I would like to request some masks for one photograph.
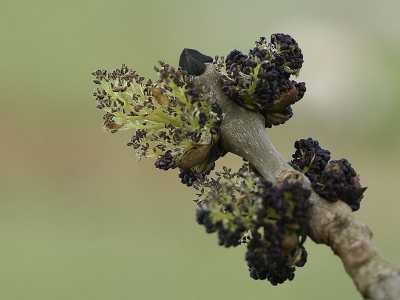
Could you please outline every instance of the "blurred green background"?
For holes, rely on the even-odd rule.
[[[151,160],[138,163],[133,150],[125,146],[130,136],[129,132],[112,135],[101,131],[102,114],[91,95],[94,87],[91,72],[101,68],[111,70],[125,63],[145,77],[157,78],[152,66],[160,59],[177,66],[180,52],[184,47],[195,48],[208,55],[225,55],[235,47],[246,52],[259,37],[281,32],[292,34],[303,50],[305,62],[299,81],[306,81],[308,90],[304,99],[293,107],[295,115],[287,124],[268,130],[275,147],[289,160],[295,140],[312,136],[336,158],[347,157],[361,176],[362,184],[369,187],[356,218],[368,224],[374,234],[373,242],[387,259],[400,263],[399,204],[396,188],[398,184],[400,87],[400,23],[399,19],[400,1],[266,1],[123,1],[7,1],[2,2],[0,17],[1,54],[0,63],[1,114],[0,235],[0,299],[85,299],[242,299],[250,297],[264,299],[361,299],[339,260],[327,247],[306,241],[309,258],[307,265],[297,270],[295,280],[277,287],[250,278],[243,258],[246,247],[227,249],[219,247],[215,235],[207,235],[195,221],[194,190],[181,185],[174,170],[167,173],[154,168]],[[228,155],[216,164],[219,170],[224,164],[235,168],[241,164],[240,158]]]

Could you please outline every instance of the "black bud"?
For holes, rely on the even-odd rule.
[[[213,58],[209,56],[203,54],[196,50],[192,49],[185,48],[182,52],[180,56],[179,62],[179,66],[184,70],[188,72],[189,76],[190,75],[198,76],[204,73],[206,67],[205,63],[209,63],[213,62]]]

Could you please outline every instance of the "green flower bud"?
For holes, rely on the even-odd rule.
[[[219,125],[222,120],[222,115],[212,110],[215,105],[210,95],[194,85],[193,78],[180,68],[175,69],[163,62],[159,62],[160,67],[153,67],[159,75],[159,80],[154,84],[150,79],[144,84],[144,78],[124,65],[119,69],[109,72],[100,69],[92,73],[95,77],[94,82],[97,86],[93,94],[98,103],[97,107],[105,111],[103,127],[104,130],[113,133],[123,130],[136,130],[128,145],[134,147],[139,160],[143,157],[156,157],[156,167],[165,170],[178,167],[185,169],[192,169],[199,173],[207,170],[209,151],[219,138]]]

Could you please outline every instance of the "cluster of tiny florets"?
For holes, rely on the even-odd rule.
[[[359,177],[355,170],[352,168],[351,164],[348,160],[343,158],[344,159],[334,160],[330,161],[325,169],[317,179],[316,181],[312,182],[313,189],[324,198],[333,201],[341,200],[349,204],[353,211],[357,211],[360,207],[360,202],[363,196],[363,193],[366,188],[362,188],[359,182]]]
[[[195,168],[187,169],[180,169],[179,178],[181,178],[181,182],[189,187],[193,185],[193,183],[197,181],[198,180],[204,180],[206,176],[210,174],[213,169],[214,171],[215,166],[215,162],[212,162],[206,165],[208,167],[206,171],[200,172]]]
[[[212,147],[219,139],[219,127],[223,115],[215,110],[216,105],[209,94],[194,85],[192,77],[180,68],[176,69],[163,62],[159,62],[160,67],[153,67],[159,75],[159,80],[154,84],[150,79],[144,84],[144,78],[139,76],[134,70],[128,69],[126,65],[111,72],[104,70],[98,70],[92,73],[95,77],[94,82],[97,86],[93,94],[98,103],[97,107],[105,111],[103,129],[112,133],[122,130],[131,129],[135,131],[128,145],[134,148],[139,159],[143,157],[156,157],[155,167],[165,170],[178,167],[192,172],[193,177],[206,173],[212,166],[208,159],[208,153]]]
[[[273,285],[281,284],[288,280],[290,281],[294,279],[296,267],[303,267],[307,261],[307,252],[303,245],[294,251],[298,252],[292,254],[296,255],[297,262],[294,264],[288,264],[288,259],[280,259],[281,251],[280,246],[270,246],[264,241],[269,240],[282,240],[278,232],[268,232],[268,231],[263,234],[257,232],[250,241],[248,245],[248,250],[245,257],[248,263],[249,272],[251,277],[256,280],[264,280],[266,279]],[[267,247],[270,251],[264,251],[259,249],[264,249]]]
[[[275,60],[281,62],[277,64],[283,65],[287,65],[293,70],[301,68],[304,61],[303,59],[303,55],[299,47],[297,42],[289,35],[280,33],[276,33],[271,36],[271,43],[275,45],[277,49],[278,54],[275,55]]]
[[[289,164],[304,174],[312,181],[313,181],[312,177],[320,174],[325,168],[331,158],[330,151],[321,148],[318,141],[314,140],[311,137],[306,139],[302,139],[295,142],[294,146],[296,150],[292,156],[293,160]]]
[[[216,232],[218,236],[218,244],[226,247],[237,246],[241,244],[247,244],[247,251],[245,256],[251,278],[263,280],[267,279],[271,284],[276,285],[294,279],[295,266],[303,266],[307,259],[307,254],[300,240],[307,235],[307,223],[310,204],[308,200],[311,192],[303,187],[300,174],[286,178],[279,186],[275,186],[270,182],[261,177],[257,176],[249,170],[248,165],[244,165],[239,172],[234,173],[225,168],[223,172],[217,173],[218,178],[214,180],[205,180],[196,182],[195,186],[199,191],[197,214],[197,220],[199,224],[203,225],[208,233]]]
[[[282,124],[292,116],[290,105],[295,103],[303,97],[306,90],[304,81],[299,83],[290,79],[291,75],[298,75],[303,63],[303,55],[296,41],[288,35],[284,34],[273,34],[269,43],[262,36],[253,49],[251,49],[247,55],[236,49],[230,52],[225,59],[225,71],[222,62],[217,63],[220,74],[218,78],[222,85],[222,89],[226,95],[248,108],[254,110],[260,110],[266,118],[266,127]]]
[[[326,199],[332,201],[336,201],[341,200],[349,204],[353,211],[357,211],[360,207],[360,202],[366,189],[361,187],[358,174],[353,168],[347,159],[330,160],[330,151],[320,148],[318,141],[309,138],[296,141],[294,145],[296,151],[292,156],[293,159],[290,163],[291,166],[300,171],[308,177],[312,184],[313,190]]]

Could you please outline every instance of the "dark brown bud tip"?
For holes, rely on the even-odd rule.
[[[198,76],[204,73],[206,67],[205,63],[209,63],[213,62],[213,58],[209,56],[203,54],[196,50],[192,49],[185,48],[182,52],[180,56],[179,62],[179,66],[184,70],[188,72],[189,76],[190,75]]]
[[[364,195],[363,195],[367,187],[362,187],[364,188],[359,188],[355,190],[351,193],[349,201],[350,200],[352,202],[358,201],[359,202],[361,201]]]

